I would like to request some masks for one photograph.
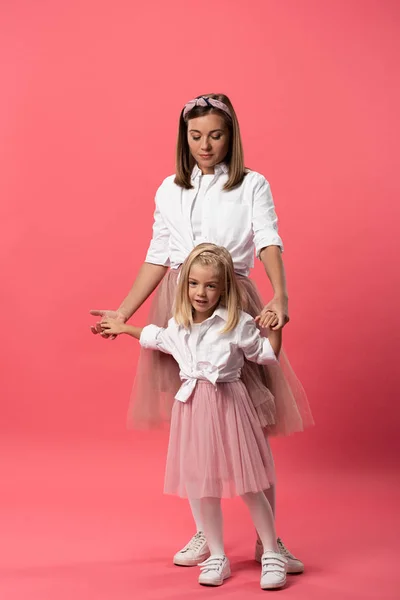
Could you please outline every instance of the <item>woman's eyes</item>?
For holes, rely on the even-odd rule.
[[[220,135],[216,136],[211,136],[211,139],[216,141],[221,139],[222,136]],[[192,140],[195,141],[200,141],[201,137],[193,137],[192,135]]]

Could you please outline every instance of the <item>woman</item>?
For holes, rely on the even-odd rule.
[[[260,314],[260,323],[265,327],[272,325],[273,329],[281,329],[289,320],[285,273],[281,254],[283,246],[278,233],[277,220],[269,184],[263,176],[245,168],[239,125],[234,109],[228,97],[222,94],[208,94],[187,102],[180,115],[176,162],[176,174],[165,179],[156,193],[153,235],[145,260],[128,295],[116,311],[92,310],[93,315],[127,321],[160,284],[150,311],[149,321],[164,328],[172,313],[172,305],[180,267],[193,248],[200,243],[209,242],[226,247],[231,253],[246,309],[254,317]],[[288,433],[301,430],[313,422],[305,395],[282,352],[279,365],[259,366],[246,362],[241,375],[267,434]],[[174,396],[180,384],[177,367],[171,356],[142,349],[132,397],[130,414],[135,425],[156,425],[169,418]],[[196,565],[209,556],[209,550],[203,532],[200,504],[193,500],[190,505],[198,531],[186,546],[174,556],[174,564],[188,566]],[[254,262],[254,250],[264,266],[274,292],[272,300],[264,307],[255,286],[247,277]],[[279,549],[288,560],[288,573],[303,572],[303,563],[292,555],[278,538]],[[275,487],[271,486],[265,493],[275,515]],[[102,330],[100,322],[91,328],[93,333],[108,337]],[[262,547],[257,540],[255,560],[261,561]]]

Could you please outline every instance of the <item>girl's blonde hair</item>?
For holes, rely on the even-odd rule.
[[[230,136],[228,152],[224,161],[228,165],[229,171],[229,178],[224,187],[225,190],[230,190],[241,184],[246,174],[242,142],[238,120],[232,104],[229,98],[223,94],[205,94],[196,98],[208,98],[220,101],[228,107],[230,115],[223,111],[212,106],[196,106],[191,110],[187,114],[184,119],[184,107],[180,115],[176,153],[176,170],[175,183],[180,186],[186,189],[192,189],[191,177],[192,171],[195,165],[195,161],[190,152],[187,136],[188,134],[188,120],[203,116],[210,113],[215,113],[222,117],[229,131]]]
[[[233,262],[230,253],[223,247],[208,243],[203,243],[194,248],[182,265],[177,290],[174,309],[174,317],[177,323],[187,328],[191,326],[193,322],[193,309],[189,299],[189,277],[192,266],[199,265],[206,267],[212,267],[216,269],[223,283],[223,292],[219,304],[227,309],[228,315],[227,321],[225,327],[220,331],[223,333],[233,330],[238,324],[242,305],[242,301],[240,292],[234,269]]]

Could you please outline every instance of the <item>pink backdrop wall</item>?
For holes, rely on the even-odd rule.
[[[399,41],[399,7],[396,1],[255,1],[246,3],[230,0],[202,3],[180,0],[138,2],[91,0],[60,2],[17,0],[0,4],[1,85],[0,102],[1,284],[2,341],[1,426],[3,432],[103,436],[125,435],[125,415],[139,347],[129,338],[109,343],[89,334],[89,308],[115,308],[128,290],[143,258],[151,231],[154,192],[163,178],[173,172],[177,118],[183,102],[200,93],[222,91],[231,96],[241,123],[248,166],[265,174],[271,182],[286,246],[285,260],[289,283],[292,322],[286,330],[285,344],[292,362],[309,393],[318,427],[306,436],[279,443],[279,448],[326,457],[377,452],[389,456],[394,447],[399,410],[395,388],[398,322],[396,296],[400,282],[394,260],[399,250],[398,217],[399,179],[397,171],[399,86],[397,78]],[[259,265],[254,275],[267,297],[270,291]],[[143,323],[145,308],[134,322]]]

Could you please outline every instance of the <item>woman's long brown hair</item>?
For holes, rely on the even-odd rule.
[[[244,156],[239,124],[234,108],[229,98],[223,94],[206,94],[198,97],[210,98],[223,102],[230,109],[231,117],[225,112],[219,109],[209,106],[195,106],[183,119],[183,108],[180,116],[176,152],[176,170],[175,183],[181,187],[188,189],[192,189],[191,176],[195,162],[190,151],[187,137],[189,120],[211,113],[215,113],[222,117],[228,130],[230,135],[228,152],[224,161],[228,165],[229,171],[229,176],[228,180],[224,186],[224,190],[230,190],[234,188],[242,182],[246,174],[246,170],[244,164]]]

